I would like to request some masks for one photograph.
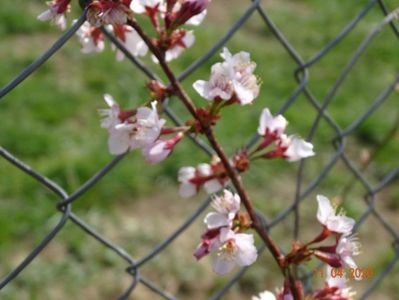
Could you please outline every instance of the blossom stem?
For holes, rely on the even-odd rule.
[[[230,163],[229,160],[222,147],[217,140],[210,125],[205,123],[198,115],[196,107],[177,79],[167,63],[166,62],[164,54],[151,40],[134,19],[129,19],[128,24],[133,27],[147,45],[150,50],[158,60],[161,67],[168,78],[175,94],[183,103],[192,115],[200,124],[208,140],[220,159],[250,217],[252,222],[252,226],[256,231],[266,245],[279,266],[282,273],[286,276],[289,266],[286,265],[285,257],[271,237],[256,214],[254,207],[241,182],[238,173]],[[294,292],[294,296],[299,294],[296,288],[295,280],[293,281],[290,280],[291,288]],[[294,299],[301,299],[297,297]]]

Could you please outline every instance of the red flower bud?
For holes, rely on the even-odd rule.
[[[314,254],[317,258],[334,268],[339,268],[343,267],[340,257],[338,255],[324,252],[320,251],[315,251]]]
[[[181,6],[180,10],[176,12],[173,16],[173,17],[169,15],[168,17],[170,20],[170,24],[168,27],[172,30],[184,24],[191,18],[203,12],[206,8],[209,2],[209,0],[185,0],[181,5]]]

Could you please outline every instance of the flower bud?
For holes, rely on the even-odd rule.
[[[180,26],[184,24],[190,19],[194,16],[198,15],[199,14],[205,10],[209,2],[209,0],[186,0],[181,4],[181,8],[174,14],[170,23],[169,28],[171,30],[175,29]]]

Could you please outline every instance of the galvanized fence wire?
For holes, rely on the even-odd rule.
[[[356,182],[360,183],[366,192],[364,199],[367,208],[357,221],[356,230],[372,215],[392,239],[392,245],[395,255],[373,279],[360,296],[360,299],[366,299],[392,271],[399,259],[399,234],[377,209],[375,205],[376,196],[387,187],[398,180],[399,166],[394,166],[375,186],[366,179],[363,171],[347,156],[345,145],[348,137],[389,98],[399,83],[399,74],[378,96],[369,107],[365,108],[352,123],[345,128],[341,128],[329,114],[327,109],[339,89],[358,61],[379,33],[388,26],[392,32],[392,41],[399,38],[399,32],[394,22],[399,13],[399,9],[391,11],[382,0],[371,0],[366,3],[349,23],[341,30],[339,34],[309,59],[305,61],[268,14],[260,0],[253,0],[248,6],[241,16],[212,47],[183,71],[178,77],[181,81],[185,80],[223,47],[246,22],[253,15],[258,14],[268,29],[297,66],[292,72],[298,84],[277,112],[282,113],[295,103],[300,95],[304,96],[317,113],[307,137],[310,142],[313,138],[323,120],[336,133],[332,141],[336,151],[316,176],[308,185],[304,186],[303,177],[306,171],[306,160],[300,162],[296,179],[296,192],[292,203],[274,219],[268,220],[259,212],[267,229],[271,230],[289,216],[294,215],[294,239],[298,236],[300,218],[299,207],[309,194],[316,189],[340,160],[344,163]],[[0,279],[0,290],[13,281],[43,250],[64,227],[67,222],[71,222],[127,263],[126,271],[131,277],[131,282],[117,299],[127,299],[134,291],[137,285],[143,285],[164,299],[178,299],[153,281],[141,275],[140,269],[174,242],[210,205],[210,198],[204,200],[190,216],[168,237],[141,258],[136,258],[98,232],[73,212],[73,202],[78,201],[96,184],[124,159],[125,155],[118,156],[113,159],[70,195],[54,181],[32,168],[1,146],[0,155],[7,161],[56,195],[59,200],[56,206],[59,212],[59,220],[49,232],[43,234],[43,238],[14,269]],[[333,85],[322,100],[316,97],[309,86],[309,69],[344,40],[349,39],[348,35],[353,31],[368,13],[374,9],[382,12],[381,22],[374,27],[348,58],[347,62]],[[75,33],[85,21],[85,11],[82,16],[44,53],[0,90],[0,100],[5,101],[4,96],[11,92],[57,52]],[[104,33],[112,43],[122,51],[130,62],[150,79],[160,79],[147,66],[127,51],[110,32],[103,29]],[[220,299],[243,275],[248,268],[243,268],[229,279],[224,286],[212,294],[208,299]],[[191,136],[191,140],[203,151],[211,156],[214,152],[206,143],[197,137]],[[164,106],[166,115],[177,125],[183,124],[166,101]],[[302,269],[302,277],[306,288],[310,288],[311,271]],[[256,142],[259,137],[255,136],[246,144],[249,146]],[[263,252],[266,248],[260,245],[259,252]]]

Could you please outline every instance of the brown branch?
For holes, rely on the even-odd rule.
[[[128,24],[134,28],[147,45],[152,53],[155,55],[158,60],[161,67],[168,78],[176,96],[180,99],[192,115],[200,124],[204,133],[215,151],[219,157],[239,196],[249,215],[253,223],[253,227],[267,246],[280,268],[285,276],[287,267],[285,263],[285,257],[270,236],[257,215],[251,201],[244,188],[239,178],[239,175],[231,165],[222,147],[218,142],[211,127],[198,117],[197,110],[191,99],[184,90],[167,63],[166,63],[164,55],[144,32],[135,20],[129,20]],[[294,286],[292,290],[297,290]]]

